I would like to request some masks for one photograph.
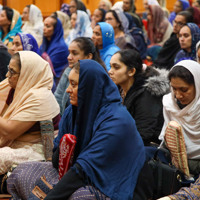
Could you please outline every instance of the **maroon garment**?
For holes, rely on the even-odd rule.
[[[8,106],[12,103],[14,95],[15,89],[11,88],[8,95],[6,102],[6,103]],[[39,121],[35,123],[27,132],[34,132],[42,130],[40,128],[40,123]],[[57,115],[57,116],[53,118],[53,120],[54,130],[58,130],[58,128],[59,122],[61,118],[60,114]]]

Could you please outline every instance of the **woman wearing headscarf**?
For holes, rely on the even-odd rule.
[[[170,23],[173,24],[173,22],[178,12],[182,11],[188,8],[189,6],[190,8],[190,5],[188,1],[189,0],[177,0],[174,4],[174,11],[170,13],[169,20]]]
[[[121,103],[121,98],[117,88],[101,65],[94,61],[90,60],[82,60],[72,69],[69,75],[70,84],[66,91],[70,94],[70,101],[71,105],[66,109],[61,122],[58,136],[54,142],[54,152],[59,151],[59,142],[65,133],[71,133],[77,137],[77,141],[73,159],[73,166],[61,179],[45,199],[47,200],[54,199],[68,199],[71,195],[71,199],[75,198],[79,199],[80,196],[90,195],[94,198],[102,197],[115,200],[122,199],[132,199],[137,180],[138,175],[144,163],[145,158],[144,151],[144,146],[137,130],[133,119]],[[98,192],[91,194],[89,187]],[[90,186],[85,188],[85,184]]]
[[[0,14],[0,28],[1,26],[0,34],[0,38],[7,47],[10,48],[12,47],[12,43],[13,39],[16,34],[16,33],[21,32],[22,20],[19,12],[14,9],[12,9],[6,6],[4,6],[3,9]]]
[[[190,178],[200,174],[200,125],[199,127],[200,120],[199,116],[200,108],[200,78],[199,80],[200,72],[200,64],[192,60],[182,60],[175,65],[170,71],[168,76],[172,90],[171,92],[163,97],[164,119],[164,123],[159,139],[163,141],[171,153],[172,161],[175,166],[184,173],[186,178]]]
[[[72,14],[71,17],[71,21],[72,29],[69,34],[65,41],[68,46],[75,38],[80,37],[90,37],[92,36],[92,32],[91,23],[89,17],[84,11],[78,10],[77,11],[77,12]]]
[[[44,26],[43,21],[43,17],[40,9],[36,6],[32,4],[31,5],[27,5],[24,9],[23,13],[22,18],[24,22],[24,24],[22,28],[22,32],[24,33],[28,33],[32,35],[36,40],[38,44],[38,46],[40,46],[42,42],[43,36],[43,28]]]
[[[115,33],[115,44],[121,49],[137,49],[134,38],[128,33],[128,30],[129,22],[127,18],[123,12],[117,9],[118,10],[111,10],[107,12],[105,18],[105,22],[106,22],[112,25],[113,28]]]
[[[71,30],[71,25],[69,16],[65,13],[61,11],[57,11],[52,14],[54,14],[56,18],[60,19],[60,21],[61,21],[64,33],[63,38],[64,36],[64,40],[65,39],[68,37],[69,33]]]
[[[110,69],[110,60],[113,54],[119,50],[121,49],[115,44],[115,36],[113,27],[109,24],[105,22],[99,22],[95,27],[93,30],[93,32],[92,39],[95,45],[99,50],[101,58],[104,62],[108,72]]]
[[[112,3],[108,0],[100,0],[99,3],[98,8],[104,9],[106,11],[110,10],[112,6]]]
[[[17,53],[16,52],[25,50],[28,51],[33,51],[38,54],[40,54],[37,42],[35,38],[30,34],[21,33],[17,33],[13,40],[13,44],[12,49],[13,54]]]
[[[171,25],[166,17],[165,18],[164,12],[160,6],[156,5],[149,5],[148,14],[147,19],[148,17],[148,28],[147,30],[148,38],[150,42],[149,47],[148,45],[147,55],[150,56],[153,61],[156,59],[159,52],[164,43],[169,39],[173,29],[172,25]]]
[[[58,120],[59,106],[51,90],[53,83],[53,76],[49,64],[34,52],[28,51],[22,51],[13,55],[8,68],[7,79],[6,79],[0,83],[0,97],[1,102],[0,113],[0,166],[0,178],[4,177],[13,165],[17,165],[20,163],[33,160],[38,161],[44,160],[44,153],[41,138],[41,134],[40,121],[49,120],[53,119]],[[58,128],[58,121],[54,121],[55,128]]]
[[[196,45],[200,40],[200,30],[198,26],[196,24],[192,23],[188,23],[180,29],[179,36],[179,41],[181,48],[181,49],[176,55],[174,62],[176,63],[182,60],[195,60],[196,62]]]
[[[56,82],[59,77],[60,77],[63,70],[68,63],[67,58],[68,54],[68,47],[65,43],[63,36],[63,29],[60,20],[53,16],[52,16],[45,18],[44,25],[44,31],[43,42],[41,46],[40,47],[40,52],[43,58],[51,61],[51,62],[53,66],[53,71],[55,71],[55,76]]]

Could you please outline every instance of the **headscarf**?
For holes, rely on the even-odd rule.
[[[148,0],[148,5],[159,5],[158,1],[156,0]]]
[[[61,73],[65,67],[68,63],[67,56],[68,58],[68,54],[69,54],[67,45],[65,43],[63,36],[63,30],[61,22],[58,18],[57,21],[56,26],[55,26],[53,35],[50,41],[48,41],[44,36],[43,38],[43,42],[40,48],[40,52],[42,55],[45,51],[48,54],[53,64],[53,67],[55,71],[56,75],[56,77],[60,77]]]
[[[33,35],[36,40],[39,46],[42,42],[43,32],[44,23],[43,25],[43,17],[40,9],[36,6],[32,4],[31,3],[29,10],[29,21],[26,21],[23,26],[22,28],[22,32],[24,33],[28,33],[32,35]]]
[[[200,151],[200,125],[199,127],[200,121],[200,117],[199,119],[200,113],[200,78],[199,80],[200,74],[200,64],[194,61],[190,60],[184,60],[174,65],[177,66],[182,66],[189,70],[190,71],[194,78],[194,82],[196,91],[196,94],[194,100],[189,104],[185,107],[181,109],[178,107],[173,91],[163,97],[164,118],[165,120],[161,133],[159,137],[160,140],[164,140],[165,130],[167,125],[169,121],[175,121],[179,123],[182,127],[182,129],[185,140],[186,147],[187,151],[188,159],[200,159],[199,153]]]
[[[15,90],[14,97],[12,102],[3,116],[4,119],[12,120],[25,121],[39,121],[48,120],[54,118],[59,112],[59,106],[54,96],[51,91],[53,83],[53,76],[49,64],[44,60],[40,56],[34,52],[30,51],[20,51],[19,54],[20,54],[21,68],[19,78]],[[6,81],[8,84],[8,79],[6,79],[0,83],[0,97],[1,95],[1,89],[6,87]],[[11,88],[10,87],[7,83],[7,87]]]
[[[115,45],[114,32],[114,31],[113,27],[109,24],[105,22],[100,22],[96,24],[99,25],[102,33],[102,36],[103,48],[99,50],[101,58],[104,62],[106,66],[108,71],[110,70],[110,60],[113,54],[119,50],[121,49]]]
[[[169,23],[166,17],[165,16],[164,12],[160,6],[156,5],[149,5],[149,8],[152,16],[152,20],[149,22],[148,23],[148,37],[152,44],[153,43],[158,43],[162,42],[164,35],[169,25]]]
[[[58,19],[60,19],[60,21],[61,21],[64,33],[64,39],[66,39],[69,34],[69,33],[71,29],[71,25],[69,16],[63,12],[59,11],[56,11]]]
[[[115,10],[115,11],[120,21],[123,28],[123,30],[126,34],[128,32],[129,26],[129,21],[124,13],[125,12],[120,11],[122,10],[116,9]]]
[[[70,44],[75,38],[80,37],[92,37],[92,32],[91,23],[89,17],[84,11],[78,10],[77,11],[77,18],[75,28],[74,28],[70,31],[69,35],[65,41],[68,46],[70,45]]]
[[[180,61],[183,60],[187,60],[187,59],[191,60],[195,60],[196,62],[196,45],[200,40],[200,30],[198,26],[196,24],[192,23],[187,23],[186,26],[188,26],[191,32],[192,38],[191,52],[188,52],[183,49],[180,50],[177,54],[175,58],[175,64]]]
[[[99,4],[100,2],[104,2],[106,5],[108,9],[106,11],[110,10],[112,6],[112,3],[108,0],[100,0]]]
[[[69,5],[65,3],[64,2],[61,6],[60,12],[61,11],[68,15],[69,17],[70,15]]]
[[[15,34],[18,35],[19,35],[23,48],[23,50],[32,51],[33,51],[38,54],[40,54],[37,42],[34,37],[30,34],[20,33]]]
[[[198,25],[199,29],[200,27],[200,10],[196,7],[192,7],[193,11],[193,22]]]
[[[200,62],[199,58],[197,54],[198,51],[200,47],[200,40],[196,45],[196,57],[198,64]]]
[[[66,133],[70,133],[76,135],[77,141],[74,157],[74,161],[78,163],[94,186],[107,196],[114,200],[132,199],[134,190],[139,172],[144,163],[145,158],[143,142],[136,128],[134,120],[128,112],[126,108],[121,104],[121,98],[117,87],[102,67],[96,62],[92,60],[80,60],[80,69],[78,89],[78,108],[71,105],[67,108],[60,123],[59,132],[58,136],[54,142],[55,148],[57,148],[61,137]],[[71,120],[75,114],[76,116],[74,121]]]
[[[13,10],[13,14],[12,21],[10,27],[10,31],[2,40],[7,47],[10,48],[12,46],[12,42],[15,35],[19,32],[21,32],[22,20],[19,12],[14,9],[11,10]],[[3,34],[1,30],[0,32],[0,38],[2,38],[2,34]]]

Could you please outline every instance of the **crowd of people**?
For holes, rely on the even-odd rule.
[[[165,197],[159,196],[162,200],[200,199],[200,121],[199,114],[200,90],[200,1],[177,0],[174,4],[174,9],[171,13],[167,8],[165,0],[143,0],[144,14],[138,15],[134,0],[126,0],[118,1],[114,5],[108,0],[100,0],[98,6],[92,13],[81,0],[71,0],[69,4],[63,3],[60,10],[56,10],[49,16],[43,16],[40,8],[32,4],[25,7],[22,14],[13,8],[5,6],[0,7],[0,140],[0,194],[10,194],[13,199],[34,199],[41,192],[43,200],[70,199],[93,200],[98,199],[127,200],[132,199],[137,200],[154,199],[156,190],[140,177],[147,172],[152,182],[154,178],[148,162],[147,148],[166,148],[170,153],[172,164],[181,171],[185,179],[193,182],[191,186],[183,187],[176,193]],[[47,184],[52,186],[51,190],[43,196],[44,191],[33,192],[35,186],[40,185],[42,175],[46,177]],[[53,157],[49,161],[46,157],[47,153]],[[149,187],[151,192],[146,192]]]

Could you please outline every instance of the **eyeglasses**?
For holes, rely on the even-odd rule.
[[[10,75],[9,77],[11,77],[16,74],[21,74],[17,72],[12,69],[11,70],[8,64],[7,69],[8,67],[8,71]]]
[[[185,25],[185,23],[178,22],[174,20],[173,23],[174,24],[179,25],[177,26],[181,27]]]

